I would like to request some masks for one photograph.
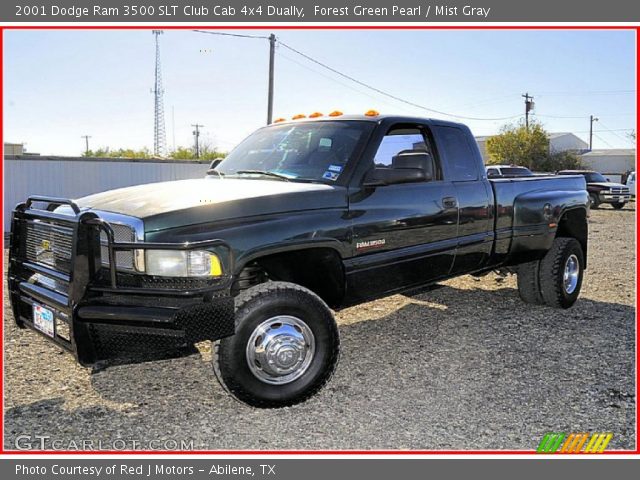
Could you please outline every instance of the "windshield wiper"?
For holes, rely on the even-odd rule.
[[[235,174],[255,174],[260,175],[269,176],[280,179],[284,181],[290,181],[290,178],[284,175],[269,171],[259,170],[240,170],[235,172]]]

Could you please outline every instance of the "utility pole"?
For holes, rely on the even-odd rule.
[[[274,34],[270,34],[269,39],[270,48],[269,65],[268,95],[268,105],[267,120],[267,124],[271,124],[273,119],[273,108],[274,86],[274,72],[275,50],[276,38]]]
[[[199,142],[200,131],[199,129],[205,125],[195,124],[190,125],[196,129],[193,132],[195,143],[195,155],[196,159],[198,159],[200,155]]]
[[[91,138],[91,136],[89,135],[84,135],[80,137],[85,139],[85,156],[88,156],[89,154],[89,138]]]
[[[533,109],[535,105],[533,101],[534,96],[530,96],[527,92],[521,96],[526,99],[525,100],[525,123],[527,131],[529,130],[529,114],[532,109],[533,111]]]
[[[594,115],[590,115],[590,121],[589,140],[589,151],[593,150],[592,149],[593,131],[593,123],[599,120],[598,118],[593,116]]]

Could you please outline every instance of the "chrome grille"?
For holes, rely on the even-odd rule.
[[[136,242],[136,237],[135,232],[133,228],[127,225],[115,223],[109,223],[114,232],[114,238],[115,242]],[[134,251],[120,251],[116,253],[116,265],[119,269],[130,270],[134,269]],[[108,260],[109,260],[107,244],[107,238],[105,233],[102,231],[100,236],[101,242],[101,260],[103,265],[108,266]]]
[[[612,187],[610,190],[611,194],[629,194],[629,190],[630,191],[628,187]]]
[[[26,258],[30,261],[66,273],[70,273],[70,265],[72,253],[73,237],[73,229],[39,220],[34,220],[26,222],[25,249]]]

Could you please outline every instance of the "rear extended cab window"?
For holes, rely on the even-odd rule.
[[[432,130],[436,139],[438,149],[446,164],[447,179],[453,181],[473,181],[478,180],[480,176],[478,159],[475,152],[469,143],[469,134],[465,131],[456,127],[444,126],[433,126]]]

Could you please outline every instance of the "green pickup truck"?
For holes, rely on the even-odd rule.
[[[82,365],[148,360],[160,352],[179,350],[205,340],[214,341],[214,371],[223,386],[235,397],[255,407],[281,407],[304,401],[321,389],[331,377],[339,357],[339,334],[332,310],[466,274],[479,275],[497,269],[517,274],[519,295],[526,302],[567,309],[577,300],[586,266],[589,200],[583,175],[488,179],[474,138],[467,126],[447,121],[371,114],[362,116],[333,116],[276,123],[259,129],[208,171],[207,178],[142,185],[109,191],[74,200],[32,196],[13,211],[10,246],[9,293],[16,324],[34,330],[73,354]]]

